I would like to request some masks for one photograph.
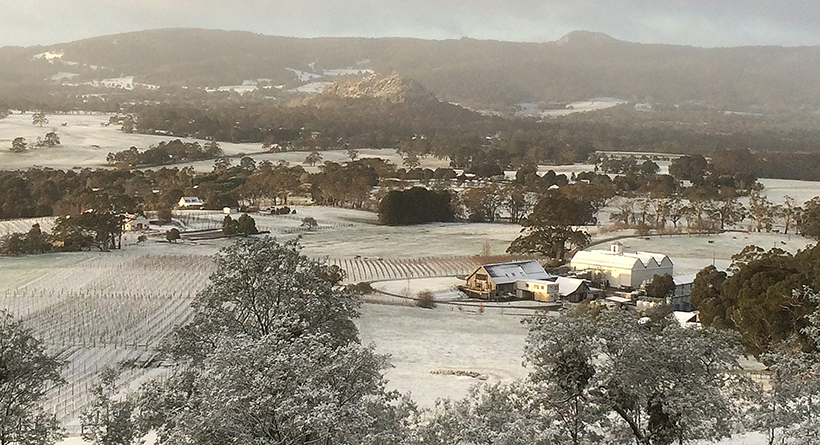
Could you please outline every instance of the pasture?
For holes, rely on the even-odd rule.
[[[193,143],[194,139],[171,136],[123,133],[117,125],[105,126],[112,115],[101,113],[48,115],[49,123],[41,127],[32,124],[32,113],[16,112],[0,120],[0,169],[7,170],[24,169],[37,166],[59,169],[90,168],[107,167],[106,157],[109,152],[119,152],[135,146],[142,151],[163,141],[179,139]],[[260,143],[237,143],[219,142],[226,156],[237,157],[248,153],[257,163],[266,160],[273,162],[284,161],[294,164],[303,164],[308,152],[302,151],[274,153],[263,152]],[[36,148],[23,153],[14,153],[9,150],[15,137],[24,137],[31,148],[37,139],[54,130],[60,138],[61,145],[51,148]],[[393,149],[360,149],[358,157],[380,157],[398,165],[402,165],[402,157]],[[321,152],[324,161],[343,162],[350,159],[346,150],[330,150]],[[192,166],[198,171],[210,171],[213,167],[213,160],[168,165],[168,167],[183,167]],[[421,159],[421,166],[432,168],[448,166],[448,161],[429,157]],[[309,171],[317,171],[319,167],[303,166]]]

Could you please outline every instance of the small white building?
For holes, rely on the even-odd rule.
[[[655,274],[661,275],[668,274],[673,277],[673,262],[664,254],[643,252],[629,253],[623,252],[622,244],[618,242],[613,242],[609,251],[603,250],[579,251],[573,257],[570,264],[572,269],[589,272],[614,287],[638,289],[644,281],[651,281]]]
[[[204,204],[199,197],[193,196],[184,196],[179,199],[178,206],[180,208],[197,208],[195,209],[201,208]]]
[[[557,302],[560,298],[560,287],[558,283],[545,280],[520,280],[515,282],[516,293],[516,297],[520,299],[526,299],[531,298],[538,301],[549,302]]]
[[[123,225],[123,231],[143,231],[149,229],[149,220],[145,216],[139,215],[127,217],[126,218]]]

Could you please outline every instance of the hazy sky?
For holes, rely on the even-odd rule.
[[[469,0],[104,0],[0,0],[0,46],[48,44],[66,42],[94,36],[154,28],[193,27],[250,31],[264,34],[303,37],[328,36],[401,36],[431,39],[471,38],[516,41],[552,41],[571,31],[580,29],[605,33],[622,40],[650,43],[664,43],[703,46],[774,45],[820,45],[820,4],[817,0]]]

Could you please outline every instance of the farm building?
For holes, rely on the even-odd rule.
[[[179,199],[178,206],[179,208],[198,209],[202,208],[204,204],[199,197],[193,196],[184,196]]]
[[[141,215],[136,215],[138,216],[127,217],[123,225],[123,231],[143,231],[149,229],[149,221],[146,217]]]
[[[555,302],[559,300],[560,296],[559,291],[560,287],[558,283],[546,280],[520,280],[515,282],[516,293],[516,297],[520,299],[533,299],[538,301],[551,302]]]
[[[598,289],[591,288],[586,280],[564,277],[552,277],[545,280],[520,280],[516,282],[516,297],[523,299],[533,299],[538,301],[551,302],[558,302],[564,300],[574,303],[580,302],[588,298],[596,296],[602,292]]]
[[[487,264],[478,267],[468,278],[463,291],[480,298],[492,299],[504,296],[548,302],[557,302],[565,299],[571,302],[579,302],[600,291],[589,287],[585,280],[555,276],[548,273],[534,260]]]
[[[616,287],[637,289],[644,282],[652,279],[655,274],[662,275],[666,274],[673,275],[673,262],[664,254],[642,252],[630,253],[625,253],[620,242],[614,242],[609,251],[604,250],[580,251],[575,254],[570,262],[572,269],[589,272],[601,279],[607,281],[610,286]]]
[[[484,264],[467,277],[465,291],[480,298],[490,299],[505,295],[515,295],[517,281],[538,280],[543,280],[551,277],[536,260],[525,260],[512,262]]]
[[[690,304],[690,299],[692,287],[696,274],[688,274],[686,275],[682,275],[674,276],[673,278],[675,286],[674,294],[671,302],[676,309],[677,310],[692,310],[695,308]]]

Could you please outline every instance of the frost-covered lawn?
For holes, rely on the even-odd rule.
[[[431,407],[437,398],[451,397],[458,398],[465,396],[469,387],[481,380],[475,378],[448,374],[449,371],[474,371],[486,376],[488,383],[507,382],[526,376],[526,369],[521,366],[527,327],[521,323],[521,317],[486,313],[480,314],[460,310],[451,306],[440,306],[434,310],[411,307],[367,304],[363,307],[361,318],[357,321],[363,343],[375,343],[377,352],[390,354],[393,367],[385,372],[389,388],[398,390],[403,393],[411,393],[413,399],[422,406]]]

